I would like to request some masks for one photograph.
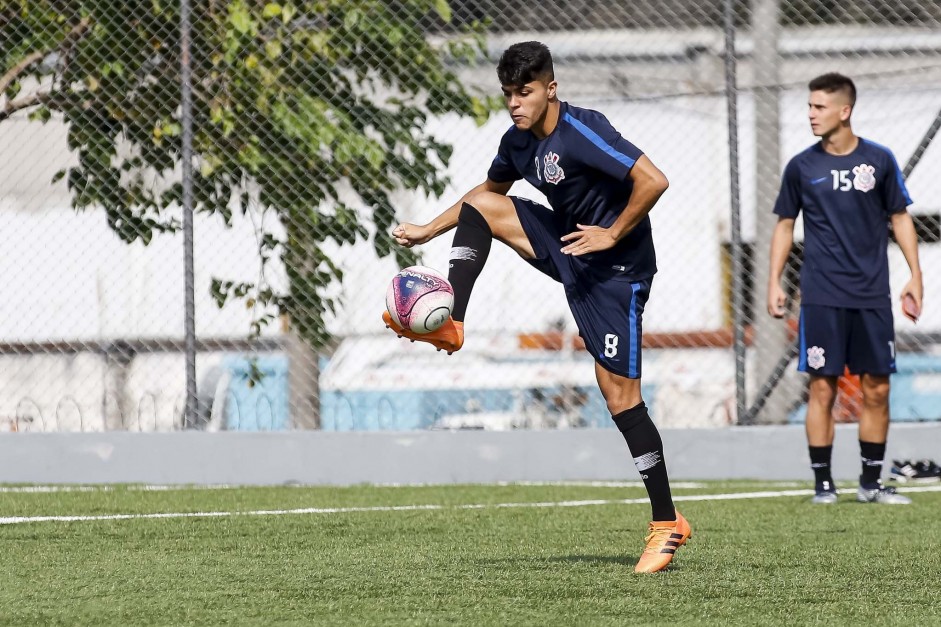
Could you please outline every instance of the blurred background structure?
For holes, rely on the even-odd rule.
[[[6,0],[0,4],[0,271],[0,431],[555,429],[612,426],[560,288],[497,244],[468,307],[466,348],[451,356],[396,339],[380,322],[386,286],[398,268],[415,260],[393,251],[388,233],[397,221],[426,222],[484,177],[509,122],[493,69],[502,50],[513,42],[539,39],[553,50],[561,99],[600,111],[667,174],[672,185],[651,214],[660,268],[645,312],[644,395],[659,426],[692,427],[801,422],[805,380],[795,370],[796,280],[801,258],[800,230],[790,263],[791,317],[783,322],[765,314],[768,246],[780,173],[790,157],[815,141],[806,119],[807,81],[834,70],[854,78],[860,95],[852,118],[856,133],[892,148],[906,174],[925,278],[925,311],[917,326],[901,317],[896,303],[909,270],[895,245],[889,251],[900,373],[894,377],[891,410],[896,421],[940,420],[941,412],[941,149],[933,138],[941,123],[941,5],[932,0],[877,1],[669,0],[665,2],[452,0],[285,2],[214,0],[176,3]],[[424,264],[446,271],[449,234],[419,250]],[[836,410],[843,422],[855,419],[858,390],[847,377]],[[521,182],[510,193],[544,201],[538,192]]]

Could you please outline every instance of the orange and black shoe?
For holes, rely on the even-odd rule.
[[[386,326],[391,329],[400,337],[409,338],[412,342],[421,341],[429,343],[436,347],[439,351],[443,350],[450,354],[461,349],[464,339],[463,321],[456,321],[451,317],[439,328],[432,332],[424,334],[418,334],[402,328],[393,321],[388,311],[384,311],[382,317]]]
[[[635,567],[635,573],[651,573],[658,572],[666,568],[672,560],[677,549],[685,544],[692,534],[689,522],[677,511],[677,521],[654,521],[649,523],[649,533],[645,538],[646,546],[640,559]]]

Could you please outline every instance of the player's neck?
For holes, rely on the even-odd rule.
[[[826,153],[837,156],[844,156],[853,152],[857,147],[859,143],[859,138],[853,132],[851,127],[847,126],[839,129],[833,133],[822,138],[821,143],[823,149]]]
[[[543,139],[552,133],[558,124],[560,108],[560,100],[549,101],[546,113],[540,123],[533,126],[531,130],[538,139]]]

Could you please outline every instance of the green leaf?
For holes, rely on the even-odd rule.
[[[283,24],[288,24],[291,20],[296,12],[296,8],[294,4],[289,1],[282,6],[282,10],[281,15]]]
[[[452,16],[452,12],[448,0],[435,0],[435,10],[437,13],[445,23],[450,23]]]
[[[51,110],[46,105],[41,105],[35,109],[29,114],[28,119],[31,121],[47,122],[51,118],[52,114]]]
[[[280,5],[276,3],[269,3],[265,5],[262,14],[264,18],[270,18],[278,16],[282,14],[282,9]]]
[[[356,28],[364,16],[362,11],[356,8],[352,8],[345,15],[343,22],[345,28],[352,31]]]
[[[229,20],[232,27],[240,34],[246,34],[253,28],[253,22],[249,11],[241,1],[230,3],[229,10]]]
[[[265,50],[267,55],[269,59],[274,60],[282,54],[282,43],[278,40],[272,40],[265,43]]]

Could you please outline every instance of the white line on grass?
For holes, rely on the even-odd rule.
[[[109,491],[112,489],[107,486],[41,486],[18,486],[0,487],[0,493],[48,493],[71,492],[90,492]]]
[[[276,487],[281,488],[306,488],[327,486],[304,484],[289,484],[274,486],[222,484],[178,484],[174,485],[138,484],[120,486],[122,490],[131,491],[158,492],[186,490],[223,490]],[[560,486],[605,488],[641,488],[645,485],[640,481],[532,481],[498,482],[493,484],[501,487],[524,486],[545,486],[549,487]],[[96,492],[115,492],[115,486],[107,485],[31,485],[29,486],[0,486],[0,493],[43,493]],[[442,484],[426,483],[380,483],[370,487],[385,488],[404,488],[437,487]],[[698,489],[706,487],[702,482],[671,482],[671,487],[675,489]],[[776,483],[778,485],[792,485]]]
[[[498,482],[495,484],[502,487],[509,486],[517,486],[554,487],[558,486],[569,487],[623,488],[639,488],[644,486],[643,481],[612,481],[586,480],[584,481],[518,481]],[[670,483],[672,489],[697,489],[706,487],[704,483],[676,481]]]
[[[31,485],[27,486],[0,486],[0,493],[57,493],[80,492],[110,492],[116,489],[114,485]],[[166,491],[189,490],[222,490],[239,489],[247,487],[263,487],[261,486],[251,486],[220,484],[202,484],[198,485],[192,484],[164,485],[133,484],[129,485],[121,485],[120,488],[127,491],[161,492]],[[278,486],[281,487],[296,487],[292,484],[291,486]]]
[[[457,509],[528,508],[578,507],[608,505],[645,504],[649,502],[646,498],[634,499],[562,501],[550,502],[530,502],[458,505],[454,506],[434,505],[379,506],[369,507],[323,508],[308,508],[276,510],[194,512],[96,515],[8,517],[0,517],[0,525],[44,522],[118,521],[117,520],[195,518],[250,516],[269,516],[397,511],[415,511]],[[773,498],[792,496],[807,496],[813,492],[809,490],[766,491],[717,494],[675,496],[673,501],[708,501]],[[941,486],[898,488],[904,492],[941,492]]]

